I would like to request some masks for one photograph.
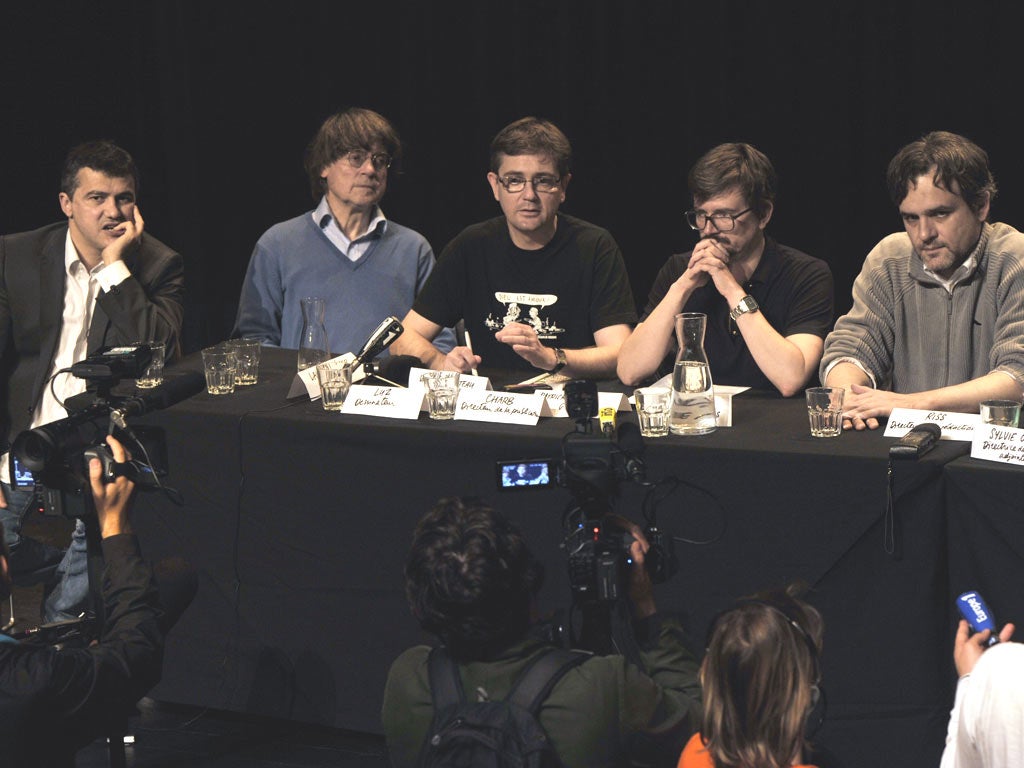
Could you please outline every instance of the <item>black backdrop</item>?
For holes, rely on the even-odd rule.
[[[883,188],[886,162],[901,145],[938,127],[966,134],[988,150],[1001,190],[992,217],[1024,227],[1024,159],[1020,155],[1021,3],[865,2],[701,2],[507,0],[503,3],[297,1],[229,3],[190,1],[117,4],[23,2],[0,9],[0,233],[36,228],[59,217],[55,183],[64,152],[77,141],[107,136],[132,151],[142,170],[141,206],[149,231],[185,254],[188,286],[185,345],[188,352],[228,334],[240,285],[254,242],[268,226],[312,207],[300,160],[306,143],[326,114],[346,105],[371,106],[394,121],[407,145],[402,175],[393,175],[383,208],[390,217],[422,232],[438,252],[462,226],[498,212],[484,180],[490,137],[507,122],[529,113],[549,117],[563,128],[575,146],[575,172],[564,210],[609,228],[623,248],[639,305],[666,256],[693,244],[681,213],[689,206],[684,175],[697,156],[720,141],[749,140],[772,157],[782,180],[771,231],[781,240],[829,261],[836,276],[838,312],[848,309],[850,285],[868,248],[900,224]]]

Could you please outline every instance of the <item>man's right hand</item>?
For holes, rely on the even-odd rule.
[[[124,220],[115,231],[119,232],[119,237],[105,247],[101,253],[101,258],[104,264],[108,265],[118,261],[123,261],[125,255],[130,249],[134,248],[141,238],[144,231],[144,222],[137,204],[133,207],[132,220]]]
[[[94,503],[102,538],[130,532],[128,517],[131,499],[136,485],[125,476],[118,476],[113,481],[105,483],[102,478],[102,465],[99,459],[90,459],[89,471]],[[115,463],[124,463],[130,458],[121,443],[110,434],[105,440],[110,447]]]
[[[0,508],[7,508],[7,502],[5,496],[3,492],[2,486],[0,486]]]
[[[458,371],[462,373],[472,373],[473,369],[480,365],[482,359],[479,355],[475,355],[469,347],[463,346],[456,346],[445,356],[443,364],[442,370],[449,370]]]
[[[987,643],[992,631],[988,630],[971,634],[967,621],[961,620],[955,637],[954,650],[954,661],[959,678],[969,674],[973,669],[978,660],[987,648]],[[1013,623],[1007,623],[999,634],[1000,642],[1009,642],[1015,629]]]
[[[634,539],[630,546],[630,555],[632,562],[627,578],[627,585],[633,618],[639,621],[656,613],[653,584],[645,564],[645,557],[650,547],[642,528],[626,518],[616,515],[609,515],[605,521],[606,525],[610,524],[628,534]]]

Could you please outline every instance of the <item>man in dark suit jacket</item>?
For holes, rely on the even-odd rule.
[[[52,575],[53,566],[64,556],[57,570],[57,585],[48,598],[44,618],[50,621],[77,614],[76,608],[87,595],[83,527],[79,521],[68,555],[20,535],[21,525],[33,502],[31,490],[11,488],[7,452],[19,432],[65,417],[64,399],[85,389],[85,381],[65,374],[50,381],[53,374],[103,347],[161,340],[171,357],[179,350],[184,282],[182,257],[144,231],[144,223],[136,203],[138,172],[130,155],[118,146],[102,140],[73,147],[65,162],[58,201],[68,220],[33,231],[0,237],[0,450],[5,452],[0,463],[0,521],[4,522],[13,578],[20,583]]]

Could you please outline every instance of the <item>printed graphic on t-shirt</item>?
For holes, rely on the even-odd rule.
[[[551,318],[543,313],[544,308],[554,304],[558,301],[558,296],[551,294],[541,294],[494,292],[495,299],[505,305],[504,317],[496,317],[494,312],[490,313],[484,322],[487,328],[494,331],[500,330],[511,323],[523,323],[531,326],[536,330],[539,339],[553,339],[565,332],[565,328],[560,328]]]

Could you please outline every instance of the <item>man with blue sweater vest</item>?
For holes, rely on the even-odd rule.
[[[395,129],[384,117],[368,109],[351,108],[327,118],[308,147],[305,164],[314,200],[320,200],[315,210],[272,226],[257,242],[242,288],[234,336],[259,339],[264,344],[298,349],[303,322],[300,299],[310,296],[324,297],[327,309],[325,321],[331,354],[357,352],[377,325],[388,316],[403,318],[436,262],[430,246],[422,235],[385,218],[379,204],[387,188],[388,169],[401,155],[401,142]],[[450,331],[436,341],[446,353],[455,341]]]

